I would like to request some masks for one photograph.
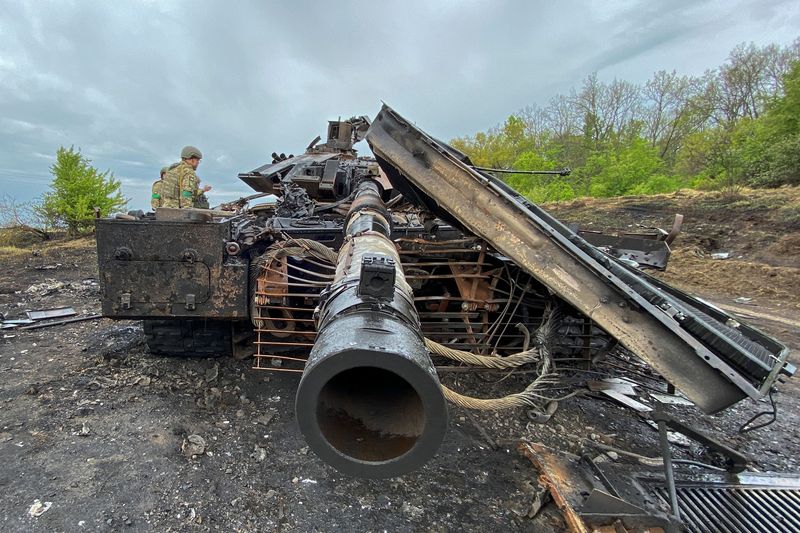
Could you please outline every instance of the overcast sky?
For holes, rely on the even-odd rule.
[[[526,104],[544,104],[557,93],[566,93],[594,70],[606,81],[617,77],[640,83],[662,68],[695,75],[722,63],[731,49],[740,42],[788,44],[800,34],[800,4],[797,0],[643,1],[556,2],[499,0],[370,2],[168,1],[0,1],[0,187],[22,202],[44,193],[50,180],[49,167],[59,146],[77,146],[101,169],[111,169],[120,180],[133,209],[148,206],[150,185],[162,166],[178,160],[182,145],[196,144],[206,155],[197,173],[212,186],[211,204],[249,193],[235,176],[269,161],[271,151],[299,153],[316,134],[324,135],[327,120],[364,114],[374,117],[382,100],[438,138],[447,139],[489,128]]]

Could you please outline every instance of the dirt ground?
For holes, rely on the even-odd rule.
[[[544,424],[526,411],[472,414],[452,407],[450,429],[438,456],[418,472],[392,480],[370,481],[346,478],[319,461],[307,447],[294,421],[293,403],[297,377],[253,370],[248,360],[158,358],[147,353],[140,323],[103,319],[33,330],[4,330],[0,338],[0,531],[563,531],[564,523],[551,505],[533,519],[528,517],[537,487],[537,472],[514,449],[521,438],[577,453],[597,441],[652,456],[657,455],[657,434],[645,421],[622,406],[588,394],[583,382],[600,374],[564,371],[564,388],[551,393],[556,395],[578,390],[582,393],[559,403],[556,413]],[[748,321],[792,346],[794,364],[800,347],[799,270],[800,193],[788,190],[752,193],[734,200],[713,194],[683,193],[658,197],[575,202],[548,206],[559,218],[585,226],[634,230],[636,224],[668,226],[675,211],[687,217],[664,279],[741,313]],[[91,238],[52,245],[0,248],[0,314],[20,319],[26,310],[72,305],[81,316],[99,312],[96,259]],[[692,406],[673,406],[674,415],[724,440],[750,457],[752,470],[798,472],[800,437],[793,414],[800,409],[800,390],[796,378],[780,386],[778,422],[766,429],[739,436],[737,427],[767,405],[746,400],[720,415],[705,416]],[[451,374],[442,377],[448,386],[483,396],[501,395],[525,387],[525,376]],[[192,458],[181,452],[183,440],[195,433],[205,440],[205,453]],[[680,456],[712,462],[718,461],[696,445],[676,446]],[[29,511],[36,500],[52,504],[39,517],[30,517]],[[613,375],[621,370],[603,365],[593,371]],[[714,260],[711,252],[731,252],[730,260]]]
[[[685,215],[682,232],[672,246],[673,252],[667,271],[656,275],[666,281],[689,291],[719,298],[752,298],[751,302],[771,306],[800,308],[800,187],[767,190],[744,190],[736,196],[687,190],[665,195],[603,199],[585,199],[546,206],[554,215],[565,222],[578,224],[582,229],[597,229],[614,233],[647,231],[647,227],[659,227],[670,230],[675,213]],[[724,260],[712,259],[714,253],[727,253],[730,257]]]

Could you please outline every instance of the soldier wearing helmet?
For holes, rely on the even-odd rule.
[[[185,208],[198,207],[197,202],[205,192],[211,191],[211,187],[207,185],[202,189],[199,188],[199,179],[195,172],[202,158],[200,150],[192,146],[185,146],[181,152],[181,162],[168,170],[161,187],[162,207]]]
[[[177,163],[170,166],[166,166],[161,169],[159,179],[152,184],[151,197],[151,207],[154,211],[158,208],[163,206],[162,195],[162,187],[166,173],[179,164]]]

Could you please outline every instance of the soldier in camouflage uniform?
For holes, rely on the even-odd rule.
[[[185,146],[181,152],[181,161],[167,172],[162,187],[162,207],[185,208],[199,207],[198,201],[211,187],[207,185],[202,189],[199,188],[199,179],[195,173],[203,154],[196,148],[192,146]]]
[[[167,166],[162,168],[160,172],[160,176],[159,180],[155,181],[152,186],[151,203],[151,207],[153,211],[162,206],[162,200],[161,191],[165,175],[169,171],[171,167]],[[177,163],[173,165],[173,166],[177,166]]]

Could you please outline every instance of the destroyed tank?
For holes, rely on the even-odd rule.
[[[295,408],[298,424],[314,453],[341,471],[363,477],[395,476],[416,469],[436,453],[448,426],[445,398],[454,399],[440,384],[430,354],[468,354],[498,359],[521,352],[587,364],[613,353],[640,358],[706,413],[718,412],[745,398],[761,399],[782,375],[794,374],[785,346],[721,310],[649,276],[639,268],[654,260],[656,244],[633,255],[631,247],[575,231],[526,199],[486,169],[475,168],[467,156],[423,132],[385,105],[372,123],[365,116],[329,123],[326,143],[317,137],[300,156],[273,153],[272,162],[238,176],[257,193],[212,210],[159,209],[152,213],[96,220],[103,316],[141,320],[152,353],[185,356],[254,356],[254,368],[299,375]],[[359,156],[352,146],[365,138],[374,156]],[[664,241],[655,265],[664,267]]]

